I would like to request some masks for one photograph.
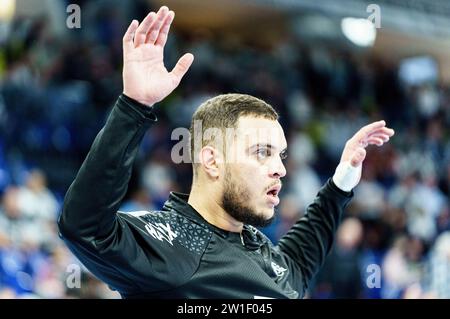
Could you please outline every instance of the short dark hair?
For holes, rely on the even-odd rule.
[[[194,147],[195,143],[194,130],[195,121],[199,121],[202,125],[202,147],[214,142],[210,139],[203,139],[204,133],[208,128],[215,128],[220,129],[223,133],[228,128],[236,128],[239,118],[245,116],[249,116],[267,119],[277,121],[279,116],[273,107],[264,101],[253,96],[244,94],[229,93],[231,94],[223,94],[209,99],[200,105],[193,115],[190,128],[190,139],[191,157],[195,172],[196,162],[194,159]]]

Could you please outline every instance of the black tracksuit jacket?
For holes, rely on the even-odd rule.
[[[335,232],[344,209],[353,195],[337,188],[330,178],[305,213],[275,247],[258,229],[245,225],[242,233],[227,232],[208,223],[196,210],[187,203],[188,195],[171,193],[162,211],[128,213],[118,212],[121,201],[126,193],[133,163],[146,130],[156,119],[151,109],[121,94],[105,125],[96,138],[88,155],[66,195],[61,215],[58,220],[59,233],[70,249],[92,273],[126,298],[302,298],[312,278],[318,271],[331,248]]]

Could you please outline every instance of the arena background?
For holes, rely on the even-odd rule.
[[[157,107],[159,122],[149,129],[142,146],[128,193],[121,210],[149,210],[161,207],[170,190],[189,192],[191,173],[190,164],[174,164],[171,160],[171,131],[177,127],[187,127],[194,109],[209,96],[229,92],[248,93],[264,99],[280,111],[289,146],[288,171],[276,222],[263,231],[275,242],[303,213],[322,183],[333,174],[345,142],[359,127],[373,120],[384,119],[397,133],[391,142],[379,149],[369,148],[361,182],[339,230],[333,250],[309,291],[308,298],[450,298],[450,135],[450,5],[448,1],[402,0],[314,0],[114,1],[0,0],[0,298],[119,298],[117,294],[91,276],[68,251],[58,236],[55,222],[65,194],[111,107],[122,90],[122,36],[132,18],[141,20],[148,11],[165,4],[175,11],[176,16],[166,48],[165,60],[170,69],[183,52],[192,52],[197,59],[177,89]]]

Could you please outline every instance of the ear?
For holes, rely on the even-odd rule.
[[[219,177],[219,171],[220,173],[219,165],[218,165],[221,161],[221,156],[219,152],[214,148],[210,146],[206,146],[201,149],[199,156],[199,160],[202,167],[208,176],[215,179]]]

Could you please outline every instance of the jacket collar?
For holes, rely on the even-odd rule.
[[[220,228],[207,222],[188,202],[189,194],[187,194],[176,192],[171,192],[168,199],[165,203],[163,209],[164,211],[174,210],[180,214],[197,223],[205,226],[215,233],[222,237],[234,242],[239,242],[247,248],[251,250],[256,250],[267,243],[268,239],[259,231],[255,227],[248,225],[244,225],[242,233],[231,232]]]

